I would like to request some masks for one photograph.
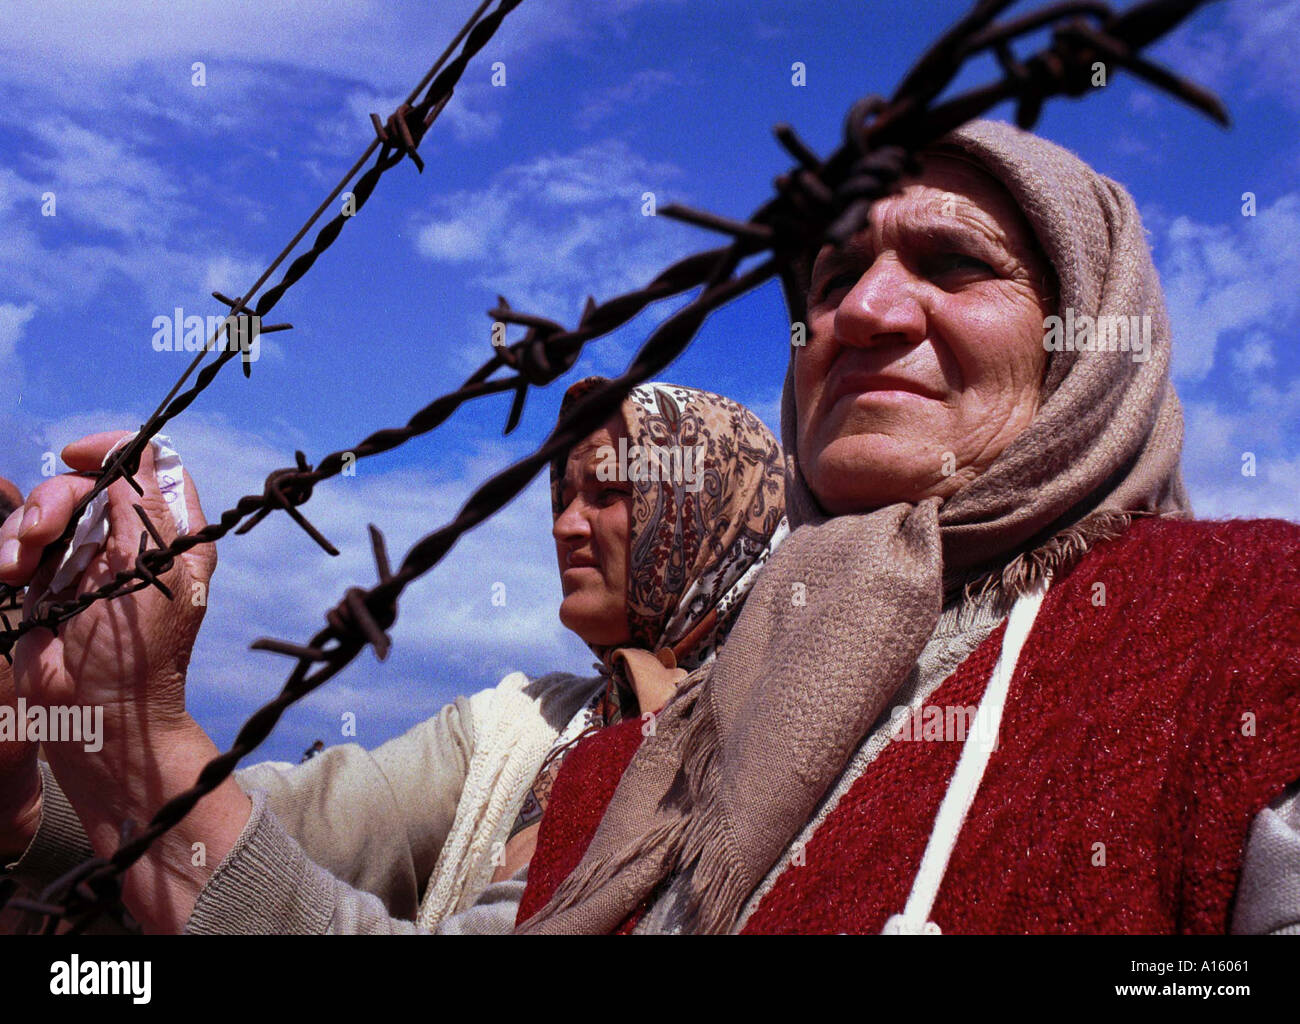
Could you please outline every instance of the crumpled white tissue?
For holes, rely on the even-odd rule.
[[[110,533],[107,490],[99,493],[81,515],[72,539],[48,588],[48,593],[57,594],[75,583],[107,541]],[[160,434],[153,437],[152,443],[158,486],[175,523],[178,534],[189,533],[189,524],[182,462],[169,437]],[[114,454],[137,435],[133,433],[122,438],[105,456],[102,465],[106,465]]]

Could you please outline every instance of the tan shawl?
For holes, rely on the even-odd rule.
[[[1125,351],[1052,352],[1040,409],[1032,423],[983,474],[950,498],[887,506],[867,514],[827,517],[810,492],[797,464],[792,377],[787,372],[782,411],[791,534],[761,574],[718,662],[688,679],[628,768],[582,862],[524,932],[610,932],[670,875],[692,868],[690,918],[697,931],[720,932],[731,929],[747,897],[802,827],[914,663],[936,624],[948,580],[980,570],[1025,582],[1044,566],[1043,552],[1077,551],[1088,534],[1085,524],[1133,512],[1187,513],[1180,473],[1182,416],[1169,379],[1170,335],[1162,294],[1135,204],[1126,191],[1052,143],[999,122],[974,122],[946,140],[1001,181],[1024,212],[1059,279],[1059,307],[1094,316],[1151,316],[1151,356],[1141,363]],[[796,583],[804,585],[806,606],[790,600]]]

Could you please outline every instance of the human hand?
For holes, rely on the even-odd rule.
[[[180,556],[161,580],[173,591],[172,601],[152,586],[113,600],[97,602],[60,626],[57,636],[45,629],[32,630],[14,648],[16,691],[32,705],[90,708],[102,715],[104,751],[93,763],[80,763],[76,774],[144,788],[148,772],[138,771],[157,758],[142,748],[163,743],[170,732],[189,728],[192,723],[185,711],[184,681],[193,644],[206,609],[206,589],[217,560],[212,545],[201,545]],[[28,607],[38,601],[54,573],[55,558],[41,564],[44,549],[65,531],[77,502],[92,488],[92,479],[66,474],[46,481],[33,490],[24,506],[0,527],[0,582],[29,586]],[[145,493],[141,497],[121,479],[107,488],[110,537],[75,585],[78,594],[100,587],[118,572],[133,567],[144,527],[132,506],[142,506],[167,544],[176,538],[176,525],[155,478],[152,446],[143,452],[136,479]],[[123,432],[92,435],[64,448],[63,458],[75,470],[98,470],[107,451],[124,436]],[[70,787],[58,769],[70,759],[84,760],[79,744],[47,742],[46,752],[66,791]],[[202,528],[204,520],[192,479],[186,474],[186,508],[193,529]]]

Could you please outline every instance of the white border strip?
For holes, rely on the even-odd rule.
[[[883,929],[883,934],[940,934],[940,929],[929,917],[959,835],[996,743],[975,741],[976,737],[967,735],[958,763],[939,811],[903,913],[892,916]],[[1017,600],[1010,613],[1001,651],[976,716],[976,722],[986,723],[991,737],[997,737],[1011,681],[1024,643],[1033,626],[1047,589],[1046,580]]]

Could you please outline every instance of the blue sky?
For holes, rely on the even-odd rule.
[[[395,424],[458,382],[489,353],[489,308],[500,291],[517,307],[573,324],[589,291],[602,300],[641,284],[674,258],[717,244],[715,236],[641,212],[644,191],[743,218],[770,195],[771,179],[788,166],[769,129],[784,119],[822,152],[836,145],[847,105],[862,93],[891,91],[909,62],[965,5],[925,1],[526,0],[477,60],[423,147],[425,174],[408,164],[387,175],[367,207],[273,315],[296,329],[267,337],[250,382],[232,366],[170,430],[212,515],[304,451],[313,459]],[[370,139],[369,112],[386,116],[443,47],[474,2],[123,2],[6,0],[0,16],[0,469],[26,490],[40,481],[42,455],[89,431],[137,426],[168,390],[188,357],[152,349],[154,316],[221,311],[208,292],[242,293]],[[1300,0],[1233,0],[1210,7],[1154,51],[1220,93],[1235,119],[1229,132],[1120,74],[1086,100],[1051,103],[1037,129],[1126,185],[1138,199],[1164,283],[1175,335],[1175,380],[1186,409],[1185,474],[1199,516],[1300,516],[1300,289]],[[551,427],[565,382],[619,369],[671,302],[593,346],[567,378],[531,398],[520,430],[501,437],[508,399],[488,399],[461,411],[444,429],[322,486],[306,511],[344,553],[330,559],[280,516],[225,542],[190,680],[190,707],[221,746],[283,679],[288,661],[246,649],[261,634],[304,640],[348,585],[373,581],[364,525],[380,525],[395,556],[452,515],[478,480],[530,450]],[[294,761],[315,738],[338,743],[343,713],[356,715],[358,741],[371,747],[510,671],[587,670],[591,653],[560,625],[547,496],[540,481],[496,519],[463,540],[443,566],[408,590],[386,664],[366,655],[284,719],[261,755]],[[775,429],[788,334],[774,285],[719,311],[665,378],[722,392],[749,404]],[[1257,216],[1242,216],[1242,193],[1255,193]],[[792,85],[792,62],[805,62],[806,86]],[[506,583],[506,606],[492,606],[494,582]],[[505,62],[505,85],[492,86],[492,62]],[[44,193],[56,194],[55,217],[41,216]],[[993,67],[980,63],[962,81],[985,80]],[[1255,454],[1257,475],[1242,476],[1244,452]],[[206,85],[192,85],[194,61],[203,62]]]

